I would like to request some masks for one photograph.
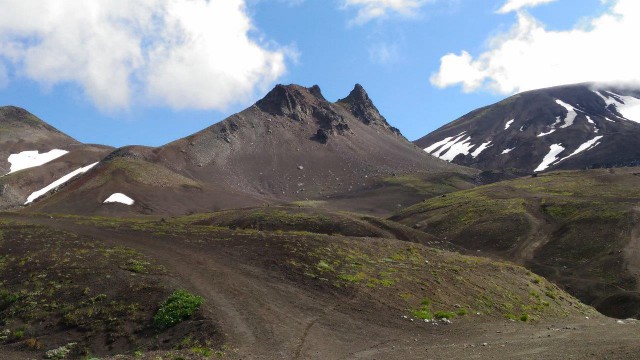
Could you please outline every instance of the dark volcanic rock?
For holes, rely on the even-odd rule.
[[[341,105],[350,111],[352,115],[367,125],[377,125],[398,136],[402,136],[398,129],[389,125],[387,121],[380,113],[364,89],[360,84],[356,84],[354,88],[346,98],[338,100],[337,104]]]
[[[578,169],[604,167],[633,166],[640,164],[640,119],[630,107],[640,105],[640,89],[618,88],[595,84],[578,84],[530,91],[513,96],[496,104],[476,110],[448,124],[418,140],[414,143],[436,157],[459,164],[490,170],[508,170],[515,173],[528,173],[559,169]]]

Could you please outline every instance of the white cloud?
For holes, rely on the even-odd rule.
[[[526,7],[533,7],[557,1],[558,0],[509,0],[496,12],[501,13],[507,13],[517,11]]]
[[[389,65],[398,62],[400,58],[400,56],[397,44],[391,44],[382,42],[371,45],[368,50],[369,54],[369,58],[372,62],[384,65]]]
[[[11,62],[20,76],[34,80],[46,86],[68,83],[78,84],[98,107],[105,109],[127,108],[134,99],[169,105],[175,108],[212,108],[221,109],[232,103],[247,100],[257,89],[262,90],[285,72],[286,51],[280,47],[266,45],[248,36],[254,29],[245,9],[245,0],[50,0],[0,0],[0,61]]]
[[[482,89],[490,89],[506,94],[556,85],[591,81],[610,83],[640,83],[640,72],[638,68],[640,56],[632,39],[634,35],[640,33],[640,3],[636,0],[619,0],[611,3],[610,9],[604,14],[586,21],[568,31],[549,31],[535,18],[523,11],[518,12],[517,24],[507,33],[498,35],[490,39],[487,51],[474,58],[464,50],[460,55],[448,54],[442,57],[440,69],[430,79],[432,84],[441,88],[460,84],[466,92]]]
[[[359,8],[359,9],[353,22],[357,24],[363,24],[372,20],[388,16],[391,14],[398,14],[404,16],[414,16],[419,9],[431,0],[344,0],[344,8],[355,7]]]

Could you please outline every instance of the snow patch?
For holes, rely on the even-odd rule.
[[[40,190],[36,191],[30,195],[24,205],[28,205],[38,198],[44,195],[50,191],[62,185],[75,177],[88,171],[99,163],[97,162],[78,169],[64,176],[50,184],[44,188]]]
[[[640,123],[640,99],[632,96],[627,96],[619,95],[611,92],[607,92],[606,91],[604,95],[603,92],[593,91],[604,100],[607,106],[614,105],[619,113],[626,119],[632,121]],[[606,120],[613,121],[608,119]]]
[[[537,137],[542,137],[550,134],[556,131],[556,129],[551,129],[550,131],[545,133],[545,132],[538,134]]]
[[[616,105],[618,111],[625,119],[640,123],[640,99],[630,96],[625,96],[617,95],[622,101],[623,103]]]
[[[607,106],[611,105],[615,105],[617,103],[616,99],[611,96],[608,93],[607,96],[603,95],[602,92],[598,91],[593,91],[594,93],[603,99],[606,105]]]
[[[596,136],[595,138],[588,141],[579,146],[574,152],[558,161],[558,163],[563,161],[567,159],[584,151],[586,151],[590,150],[594,148],[600,144],[599,140],[603,138],[603,136]]]
[[[593,125],[594,129],[594,133],[598,133],[599,131],[599,129],[594,121],[591,119],[589,115],[585,115],[588,122],[589,123]]]
[[[459,134],[451,137],[448,137],[440,141],[435,143],[424,149],[424,151],[431,154],[434,151],[442,146],[446,146],[451,140],[464,134],[466,132],[463,132]]]
[[[506,130],[512,125],[515,120],[516,119],[513,119],[509,121],[505,124],[505,130]]]
[[[476,145],[470,143],[471,137],[467,137],[466,139],[460,142],[457,142],[451,145],[448,151],[443,155],[439,156],[440,159],[445,160],[451,162],[457,156],[461,154],[468,155],[470,150]]]
[[[543,132],[537,135],[537,137],[542,137],[550,134],[556,131],[556,126],[562,122],[562,120],[560,117],[556,117],[556,121],[551,125],[550,126],[551,130],[547,132]]]
[[[565,108],[568,112],[565,118],[564,123],[560,128],[566,128],[572,125],[574,122],[578,114],[577,115],[576,109],[572,106],[558,99],[555,99],[556,103],[561,106]]]
[[[66,150],[54,149],[48,152],[40,154],[38,150],[32,151],[24,151],[16,154],[12,154],[8,157],[8,161],[11,165],[9,174],[21,170],[43,165],[60,157],[68,153]]]
[[[472,157],[475,158],[486,149],[491,146],[491,141],[489,141],[487,142],[482,144],[473,152],[471,154]]]
[[[511,149],[507,149],[503,150],[501,154],[507,154],[514,150],[516,148],[509,148]]]
[[[446,143],[436,151],[430,154],[432,155],[441,158],[442,154],[454,145],[463,138],[464,138],[466,132],[463,132],[459,134],[454,139],[449,141]]]
[[[550,150],[549,152],[543,159],[541,163],[534,171],[534,172],[538,172],[546,170],[549,166],[558,160],[557,155],[559,155],[563,150],[564,152],[565,148],[561,146],[563,144],[553,144],[550,146]]]
[[[134,200],[124,194],[120,193],[115,193],[102,202],[105,203],[119,203],[130,206],[134,204],[135,202]]]

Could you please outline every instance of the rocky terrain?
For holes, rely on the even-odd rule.
[[[507,170],[523,174],[560,169],[577,169],[626,166],[637,166],[640,162],[640,153],[637,143],[640,132],[640,90],[595,84],[577,84],[530,91],[515,95],[496,104],[478,109],[438,129],[414,142],[428,153],[445,160],[458,164],[487,170]]]

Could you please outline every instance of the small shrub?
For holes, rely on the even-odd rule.
[[[198,346],[200,347],[195,347],[191,348],[191,352],[197,355],[200,355],[204,357],[209,357],[213,354],[213,350],[207,347],[202,347]]]
[[[27,347],[32,350],[38,350],[42,349],[42,345],[43,346],[41,342],[34,338],[29,338],[24,342]]]
[[[333,268],[328,262],[324,260],[320,260],[316,266],[316,269],[321,272],[333,271]]]
[[[169,296],[169,297],[161,306],[153,318],[155,326],[162,329],[172,327],[185,320],[198,310],[204,301],[202,297],[191,294],[184,290],[177,290]]]
[[[456,315],[456,314],[452,312],[443,311],[439,311],[435,313],[434,317],[437,319],[450,319],[455,317]]]
[[[125,269],[134,273],[145,273],[146,271],[146,266],[150,264],[149,263],[137,260],[129,260],[126,266],[125,265]]]
[[[558,299],[557,298],[557,296],[554,291],[550,290],[546,290],[545,293],[546,296],[554,300]]]
[[[464,316],[468,314],[468,313],[467,309],[463,308],[461,308],[457,311],[457,315],[460,316]]]
[[[412,310],[411,312],[412,316],[413,316],[419,319],[426,320],[431,320],[433,317],[431,310],[431,302],[430,300],[425,298],[421,302],[421,308],[418,310]]]
[[[74,347],[78,344],[75,343],[70,343],[68,344],[55,349],[50,350],[45,353],[45,358],[49,359],[58,360],[64,359],[67,355],[72,349]]]
[[[519,319],[521,320],[519,321],[527,322],[529,319],[529,315],[525,313],[526,314],[522,314]]]

